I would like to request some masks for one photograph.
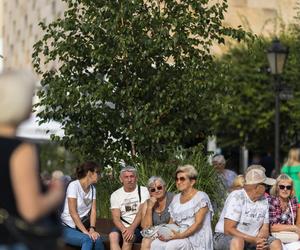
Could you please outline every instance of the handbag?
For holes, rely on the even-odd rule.
[[[282,243],[291,243],[299,240],[299,235],[297,233],[289,231],[281,231],[277,232],[273,232],[271,233],[273,237],[274,237],[281,240]],[[289,207],[291,212],[292,218],[292,223],[294,226],[294,215],[290,201],[289,202]]]
[[[278,232],[273,232],[272,235],[273,236],[278,239],[280,239],[282,243],[291,243],[299,240],[299,235],[297,233],[289,231],[282,231]]]
[[[32,223],[27,222],[20,218],[10,215],[6,210],[1,208],[0,211],[0,224],[3,224],[16,241],[24,243],[30,250],[44,250],[46,246],[47,250],[58,250],[62,249],[64,245],[62,237],[62,228],[58,220],[57,215],[50,215],[47,217],[40,219],[38,222]]]

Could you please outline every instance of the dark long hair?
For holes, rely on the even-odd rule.
[[[94,172],[100,168],[100,167],[97,163],[90,161],[88,161],[80,165],[76,168],[76,171],[75,175],[77,179],[81,179],[85,177],[87,175],[88,171],[93,172]]]

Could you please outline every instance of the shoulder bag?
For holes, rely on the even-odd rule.
[[[0,208],[0,224],[3,224],[16,241],[17,242],[23,243],[31,250],[44,250],[45,248],[48,250],[58,250],[63,249],[64,244],[62,237],[62,227],[57,216],[53,214],[53,215],[39,220],[38,222],[32,223],[27,222],[20,218],[11,215],[4,209]]]

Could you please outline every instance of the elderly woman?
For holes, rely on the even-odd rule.
[[[73,181],[69,184],[67,189],[64,208],[61,217],[64,227],[64,238],[65,242],[71,245],[81,247],[82,250],[104,250],[104,246],[99,234],[96,230],[96,188],[92,185],[98,182],[99,166],[93,162],[86,162],[76,168],[76,172],[77,180]]]
[[[269,203],[269,210],[270,230],[276,238],[276,233],[283,231],[295,232],[300,236],[300,209],[297,205],[297,201],[294,195],[293,180],[289,176],[285,174],[280,174],[276,180],[276,184],[271,188],[270,192],[271,196],[268,197]],[[285,249],[289,249],[290,250],[295,249],[300,249],[300,241],[296,241],[285,245]]]
[[[175,195],[169,207],[170,217],[171,215],[170,223],[174,223],[181,227],[186,227],[185,231],[178,232],[174,231],[170,238],[166,239],[161,235],[159,239],[155,239],[151,244],[151,249],[156,250],[164,249],[181,250],[212,250],[213,246],[211,224],[212,212],[213,214],[212,206],[209,198],[206,193],[197,190],[194,186],[196,182],[198,173],[192,164],[178,167],[175,174],[176,178],[176,186],[180,193]]]
[[[218,154],[212,157],[212,163],[219,177],[227,190],[229,191],[231,186],[232,186],[234,180],[237,175],[234,171],[230,170],[225,168],[226,162],[224,156],[220,154]]]
[[[170,214],[168,210],[170,204],[173,198],[174,194],[166,191],[166,185],[164,180],[160,177],[156,176],[152,176],[148,181],[147,186],[150,194],[150,198],[143,204],[142,213],[142,218],[141,225],[143,229],[148,229],[148,228],[162,224],[167,224],[170,220]],[[150,245],[153,239],[144,237],[142,243],[141,249],[144,250],[150,249]]]

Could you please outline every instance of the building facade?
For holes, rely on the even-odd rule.
[[[0,11],[2,11],[0,23],[2,30],[1,35],[3,43],[3,48],[2,52],[4,68],[19,68],[32,69],[31,58],[33,50],[33,46],[42,36],[41,30],[38,24],[41,21],[50,22],[58,17],[62,17],[66,5],[60,0],[0,0]],[[296,14],[296,4],[297,0],[228,0],[229,7],[225,20],[225,24],[235,27],[241,25],[248,30],[250,30],[257,34],[269,35],[273,35],[280,30],[279,25],[282,23],[288,24],[294,21],[294,17]],[[215,53],[222,53],[225,47],[217,46],[214,49]],[[1,47],[1,39],[0,41],[0,49]]]
[[[4,68],[12,69],[13,68],[32,70],[31,56],[33,51],[33,46],[42,36],[42,31],[38,24],[42,21],[45,22],[50,22],[55,19],[62,16],[65,5],[61,0],[1,0],[2,21],[1,19],[2,29],[1,35],[3,43],[3,49],[2,51]]]

